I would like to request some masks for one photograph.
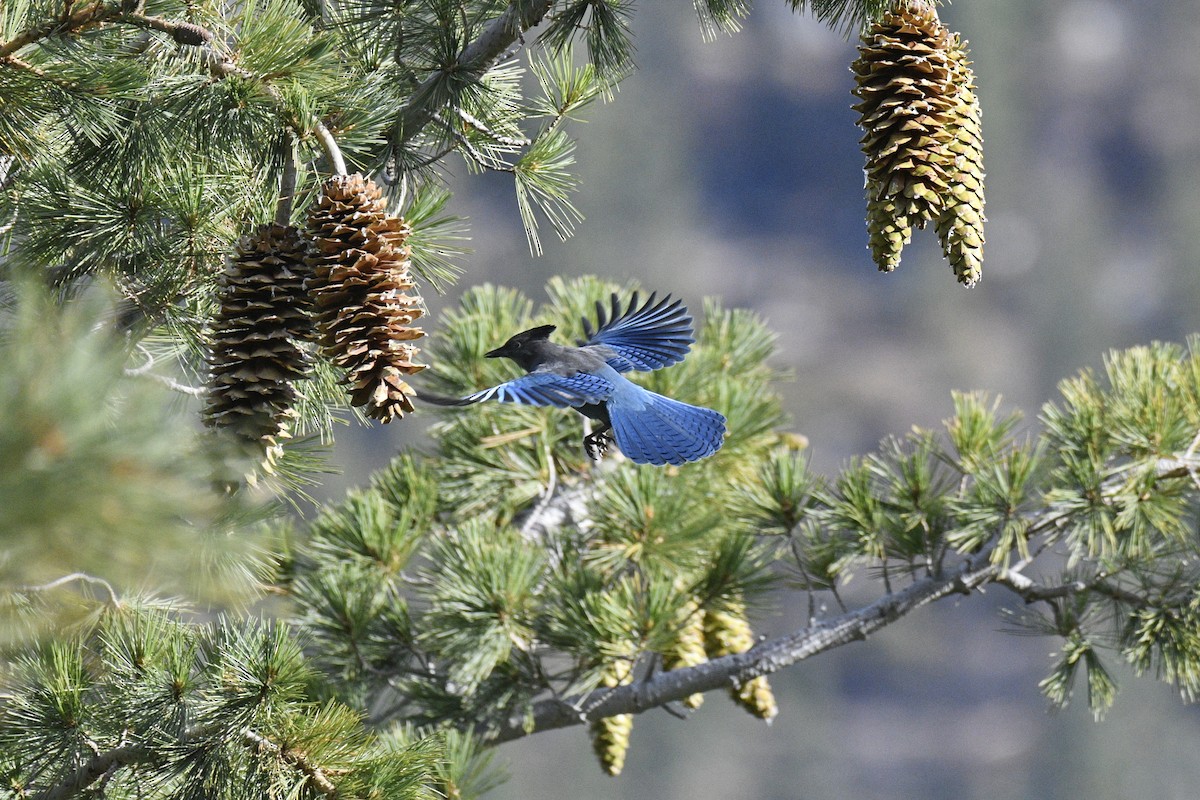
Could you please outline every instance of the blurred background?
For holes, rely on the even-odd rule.
[[[695,310],[705,295],[762,313],[780,336],[776,363],[796,376],[785,388],[794,429],[810,438],[813,469],[831,475],[851,454],[869,452],[884,435],[938,424],[951,413],[950,390],[985,389],[1025,412],[1029,430],[1060,379],[1100,362],[1106,351],[1159,339],[1179,341],[1200,329],[1200,15],[1195,0],[962,1],[942,9],[942,19],[969,41],[983,110],[989,226],[982,283],[969,290],[957,285],[931,229],[917,234],[896,274],[877,274],[866,248],[861,158],[851,102],[853,41],[775,0],[759,1],[741,33],[705,43],[689,2],[640,2],[633,17],[639,68],[608,105],[590,109],[587,124],[574,126],[582,189],[574,198],[588,220],[566,244],[544,230],[545,256],[530,258],[508,176],[458,173],[453,212],[469,218],[475,251],[455,292],[428,300],[434,316],[469,286],[485,281],[516,286],[540,303],[548,276],[591,273],[681,296]],[[492,795],[498,800],[572,798],[924,798],[1195,798],[1200,790],[1200,710],[1182,705],[1169,687],[1115,669],[1123,690],[1105,724],[1093,723],[1083,695],[1065,712],[1051,714],[1036,685],[1050,667],[1055,641],[1006,634],[995,592],[922,610],[870,640],[836,650],[772,677],[782,712],[770,729],[715,694],[686,722],[657,711],[637,718],[625,773],[616,780],[600,774],[583,728],[539,735],[500,749],[513,777]],[[315,494],[333,500],[420,437],[406,424],[341,431],[333,460],[343,469]],[[761,634],[776,634],[802,624],[802,609],[779,602],[755,621]],[[867,599],[875,589],[859,576],[847,596]]]

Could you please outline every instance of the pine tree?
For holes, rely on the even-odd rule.
[[[426,447],[404,451],[364,485],[302,519],[287,512],[323,467],[312,451],[346,414],[407,425],[413,372],[435,391],[461,395],[512,376],[483,354],[517,329],[552,323],[573,337],[596,300],[639,290],[595,277],[549,280],[542,306],[515,290],[480,284],[418,330],[422,292],[457,280],[462,233],[441,181],[452,154],[476,169],[508,174],[533,252],[546,226],[565,239],[579,222],[569,124],[633,70],[634,4],[618,0],[152,2],[21,0],[0,7],[0,218],[4,219],[0,340],[0,603],[4,611],[0,751],[3,792],[14,797],[477,797],[495,785],[494,746],[555,728],[587,724],[609,774],[638,753],[635,716],[662,706],[684,716],[717,689],[768,721],[779,712],[767,675],[890,626],[924,604],[991,588],[1011,596],[1024,630],[1054,638],[1060,651],[1041,688],[1053,705],[1068,704],[1079,673],[1097,717],[1115,701],[1114,659],[1175,686],[1188,700],[1200,693],[1200,561],[1194,529],[1200,490],[1200,339],[1110,352],[1101,369],[1064,380],[1029,432],[1018,435],[1019,416],[981,393],[957,393],[945,424],[888,439],[829,478],[814,473],[783,412],[773,333],[758,315],[706,301],[688,359],[645,378],[647,387],[724,412],[730,433],[717,455],[679,468],[649,469],[615,457],[596,467],[579,447],[579,420],[561,410],[497,404],[437,412]],[[981,116],[961,39],[946,34],[954,106],[939,107],[938,183],[874,195],[872,247],[897,256],[909,229],[932,219],[959,281],[977,280],[982,242]],[[909,12],[905,0],[791,0],[791,6],[854,33]],[[696,2],[704,34],[736,30],[750,9],[740,0]],[[271,455],[272,480],[246,480],[245,440]],[[802,628],[780,632],[775,603],[801,601],[811,610]],[[839,591],[857,572],[873,597],[848,607]]]

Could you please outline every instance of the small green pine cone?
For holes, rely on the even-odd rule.
[[[704,645],[709,658],[716,658],[732,654],[744,652],[752,647],[754,643],[753,633],[745,615],[744,604],[735,601],[727,603],[723,609],[709,609],[703,618]]]
[[[759,676],[743,684],[734,691],[732,696],[741,706],[755,716],[770,724],[779,712],[778,707],[768,680],[765,676]]]
[[[211,32],[200,26],[191,23],[181,22],[175,24],[172,34],[175,41],[180,45],[200,46],[210,43],[213,37]]]
[[[913,226],[909,224],[907,216],[899,213],[895,201],[890,199],[868,196],[867,217],[869,237],[869,245],[873,259],[880,271],[891,272],[899,265],[903,247],[911,241]]]
[[[710,658],[716,658],[749,650],[755,643],[754,635],[745,614],[744,604],[730,601],[722,610],[710,610],[705,613],[704,620],[705,647]],[[768,723],[778,714],[778,707],[766,677],[760,676],[730,689],[731,698],[748,711]]]
[[[873,258],[881,271],[892,271],[899,262],[901,248],[911,239],[911,231],[939,217],[949,185],[948,172],[953,163],[945,147],[953,135],[947,126],[955,104],[948,54],[950,31],[941,24],[932,5],[924,0],[895,0],[890,10],[862,37],[857,60],[852,64],[856,85],[853,92],[860,100],[853,108],[861,114],[858,123],[864,132],[861,143],[865,157],[865,185],[868,203],[867,221]]]
[[[936,229],[943,251],[959,281],[968,286],[974,285],[981,277],[984,237],[984,170],[983,166],[981,112],[965,44],[956,33],[949,51],[952,79],[956,87],[953,130],[954,137],[947,147],[954,160],[943,210],[936,221]]]
[[[675,639],[663,655],[663,669],[668,671],[700,665],[708,660],[705,649],[704,630],[704,611],[695,600],[690,600],[681,608],[678,622],[679,628]],[[683,705],[692,709],[697,709],[702,705],[704,698],[703,693],[693,693],[682,700]]]
[[[616,776],[620,774],[623,768],[633,725],[633,714],[619,714],[593,721],[590,726],[593,748],[603,770],[609,775]],[[600,684],[606,688],[614,688],[631,683],[633,674],[633,661],[622,659],[609,664],[602,674]]]

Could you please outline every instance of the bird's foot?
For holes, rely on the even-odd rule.
[[[593,462],[599,462],[606,454],[613,441],[611,434],[606,430],[594,432],[584,437],[583,443],[586,456]]]

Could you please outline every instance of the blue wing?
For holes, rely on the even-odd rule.
[[[612,394],[614,386],[610,381],[598,375],[581,372],[566,376],[550,372],[534,372],[496,386],[475,393],[456,401],[454,405],[464,405],[491,400],[537,406],[573,407],[602,402]]]
[[[649,372],[682,361],[694,341],[692,319],[680,300],[671,301],[670,294],[655,304],[656,294],[652,293],[646,303],[638,307],[638,293],[634,292],[627,308],[622,314],[617,295],[613,294],[611,300],[611,318],[600,301],[596,303],[599,327],[594,333],[590,321],[585,318],[583,324],[585,334],[588,338],[581,345],[603,345],[612,352],[606,356],[607,363],[619,372],[634,370]]]

